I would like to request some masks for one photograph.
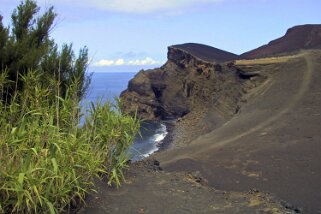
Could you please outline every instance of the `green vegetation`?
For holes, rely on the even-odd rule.
[[[108,103],[104,104],[91,104],[85,115],[85,121],[83,126],[79,126],[81,115],[79,102],[84,95],[90,79],[85,74],[88,62],[87,49],[81,50],[78,58],[74,57],[71,45],[64,45],[60,53],[53,40],[49,39],[49,32],[55,16],[52,7],[39,18],[33,18],[39,9],[34,2],[26,0],[19,5],[12,17],[12,30],[3,26],[0,18],[0,61],[1,65],[0,84],[0,213],[14,212],[31,213],[54,213],[68,210],[71,206],[84,199],[86,193],[94,188],[92,179],[106,177],[109,184],[115,183],[118,187],[123,177],[122,169],[126,166],[127,158],[127,150],[139,128],[139,120],[123,114],[119,108]]]
[[[88,51],[86,47],[81,50],[77,59],[72,49],[72,45],[64,44],[60,52],[54,40],[50,38],[50,33],[56,16],[52,6],[43,15],[36,16],[40,9],[33,0],[27,0],[19,5],[12,15],[12,24],[11,29],[2,25],[2,17],[0,14],[0,70],[8,70],[8,79],[12,81],[5,86],[4,94],[5,98],[12,95],[14,91],[23,89],[23,82],[20,76],[29,72],[29,70],[36,70],[52,79],[59,80],[60,96],[64,96],[70,84],[77,82],[76,88],[80,99],[84,94],[90,82],[90,77],[85,74],[88,63]],[[55,92],[50,94],[52,96],[56,94]]]

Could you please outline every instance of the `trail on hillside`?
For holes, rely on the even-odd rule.
[[[288,113],[293,107],[297,105],[308,90],[311,81],[311,77],[313,72],[313,64],[311,61],[311,57],[309,53],[299,54],[297,58],[304,58],[306,65],[306,69],[302,70],[302,78],[301,83],[296,93],[292,95],[288,102],[286,106],[282,106],[282,109],[279,109],[279,112],[272,116],[264,119],[258,123],[255,123],[255,126],[249,128],[244,132],[239,133],[226,139],[218,141],[215,140],[216,134],[221,130],[212,130],[214,131],[199,137],[192,143],[189,147],[196,149],[189,149],[176,155],[171,158],[164,160],[163,164],[165,164],[185,158],[194,159],[193,157],[199,157],[202,153],[206,153],[210,150],[225,146],[228,144],[235,142],[248,135],[252,134],[272,125],[274,123],[284,115]],[[269,81],[275,84],[275,80],[273,76],[271,76]],[[240,118],[236,117],[227,123],[231,123],[233,120],[237,120]],[[223,130],[226,127],[222,127]]]
[[[288,105],[283,107],[276,115],[274,115],[266,120],[262,121],[254,127],[251,128],[247,131],[225,140],[218,142],[216,142],[208,147],[203,147],[204,149],[199,150],[193,154],[198,155],[204,152],[209,149],[213,149],[219,147],[220,147],[238,140],[242,138],[243,137],[263,129],[268,126],[269,126],[274,123],[293,108],[302,98],[307,91],[308,91],[311,80],[311,78],[313,71],[313,66],[309,57],[307,53],[306,55],[305,53],[304,58],[306,62],[306,70],[304,70],[302,77],[302,81],[300,86],[298,92],[292,96]],[[206,141],[203,144],[209,143]],[[211,133],[207,135],[211,136]]]

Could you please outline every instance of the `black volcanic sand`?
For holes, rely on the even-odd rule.
[[[227,121],[223,118],[213,109],[207,109],[190,114],[178,121],[171,135],[172,144],[167,145],[167,149],[157,153],[147,160],[132,164],[127,174],[127,182],[118,190],[113,187],[107,187],[106,182],[97,182],[98,193],[89,195],[86,207],[81,209],[78,213],[302,213],[321,213],[321,55],[319,51],[309,51],[286,63],[277,63],[257,66],[256,68],[269,78],[266,84],[256,88],[237,114],[231,119]]]
[[[140,162],[133,164],[127,174],[128,179],[124,185],[119,189],[112,187],[108,187],[104,181],[97,182],[98,193],[91,195],[88,199],[86,208],[81,209],[78,213],[98,214],[109,213],[149,213],[154,214],[160,213],[164,214],[177,213],[224,213],[228,214],[233,213],[286,213],[284,212],[292,213],[281,204],[275,201],[268,195],[261,193],[256,190],[251,190],[246,193],[228,192],[217,190],[206,185],[206,181],[196,172],[192,173],[168,172],[161,171],[157,162],[151,160]]]

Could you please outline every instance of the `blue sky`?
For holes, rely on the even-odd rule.
[[[72,42],[76,50],[85,45],[89,47],[91,60],[91,71],[137,71],[141,68],[157,67],[166,61],[167,46],[180,43],[192,42],[205,44],[239,54],[257,47],[285,34],[286,29],[295,25],[310,23],[321,24],[321,0],[316,0],[38,0],[38,5],[45,9],[53,4],[58,15],[52,35],[59,44]],[[16,0],[0,0],[0,12],[4,17],[5,25],[10,22],[10,14],[20,1]]]

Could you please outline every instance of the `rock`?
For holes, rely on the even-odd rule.
[[[154,166],[160,166],[160,162],[158,160],[154,160]]]
[[[302,208],[298,208],[298,207],[293,210],[297,213],[303,213],[303,209]]]
[[[249,194],[256,194],[260,192],[260,191],[255,188],[251,189],[250,190],[248,193]]]
[[[287,202],[283,201],[281,203],[282,206],[289,210],[291,210],[295,212],[296,213],[303,213],[303,209],[301,208],[299,208]]]
[[[200,109],[206,107],[213,107],[218,109],[226,118],[233,116],[237,112],[239,108],[237,104],[247,90],[243,90],[243,83],[252,80],[240,77],[238,70],[233,64],[228,66],[220,62],[223,60],[229,60],[237,58],[237,56],[227,52],[207,46],[188,43],[183,45],[171,46],[168,49],[168,60],[162,67],[146,71],[142,70],[129,82],[128,87],[121,95],[123,111],[132,114],[137,113],[139,118],[149,120],[155,120],[174,119],[182,117],[195,109]],[[218,60],[214,60],[216,56]]]

